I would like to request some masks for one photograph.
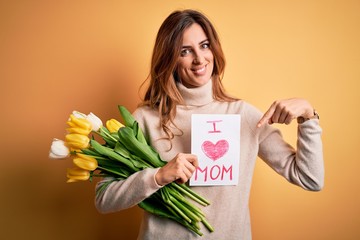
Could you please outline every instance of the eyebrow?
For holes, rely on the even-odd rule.
[[[199,43],[199,45],[203,44],[207,42],[209,42],[209,40],[207,39],[204,40]],[[191,48],[191,46],[185,46],[187,45],[183,46],[181,47],[183,48]]]

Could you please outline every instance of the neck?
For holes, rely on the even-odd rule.
[[[185,87],[182,83],[177,83],[177,85],[178,89],[184,100],[184,104],[186,105],[193,106],[200,106],[205,105],[213,101],[213,99],[212,80],[210,79],[207,83],[202,86],[194,88],[189,88]]]

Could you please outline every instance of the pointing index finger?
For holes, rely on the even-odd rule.
[[[259,121],[257,125],[258,128],[262,126],[262,125],[270,120],[273,115],[274,111],[275,113],[276,106],[274,102],[270,107],[265,113]]]

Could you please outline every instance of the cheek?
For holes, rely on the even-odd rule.
[[[210,50],[208,56],[209,61],[213,62],[214,60],[214,56],[212,52]]]
[[[176,68],[178,73],[181,74],[187,71],[187,68],[188,70],[191,66],[191,64],[187,63],[189,62],[184,59],[183,58],[180,62],[179,60]]]

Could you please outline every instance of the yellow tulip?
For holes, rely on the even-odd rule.
[[[65,136],[65,140],[67,144],[70,148],[79,149],[83,149],[88,148],[90,140],[87,136],[80,134],[74,133],[70,133]]]
[[[68,178],[67,183],[80,182],[78,180],[70,179],[69,180]]]
[[[83,118],[78,118],[71,114],[69,119],[67,122],[67,123],[70,127],[71,128],[67,130],[70,130],[77,131],[77,133],[85,135],[88,135],[92,130],[92,123],[87,120]],[[82,133],[79,133],[80,132]]]
[[[83,135],[87,135],[85,136],[89,135],[90,131],[77,127],[70,127],[72,128],[68,128],[66,129],[68,133],[75,133]]]
[[[78,167],[82,169],[92,171],[96,169],[98,165],[97,161],[95,158],[82,154],[78,153],[75,155],[79,156],[73,159],[73,163]]]
[[[111,119],[106,122],[106,127],[111,133],[118,132],[119,128],[124,127],[124,125],[120,123],[120,122],[115,119]]]
[[[69,183],[71,182],[84,181],[88,180],[90,177],[90,172],[86,170],[78,168],[68,168],[67,171],[67,175],[68,179],[67,182]]]

